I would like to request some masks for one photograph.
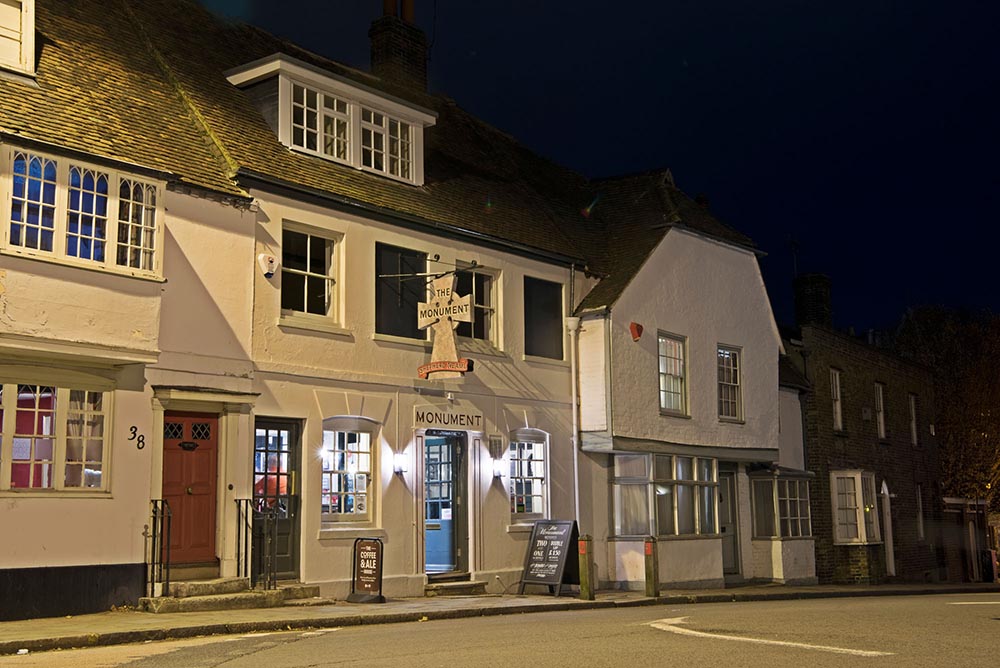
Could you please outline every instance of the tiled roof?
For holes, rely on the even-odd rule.
[[[247,196],[247,184],[241,174],[261,175],[309,191],[326,193],[412,218],[460,229],[579,261],[603,278],[584,304],[611,305],[670,226],[680,226],[739,245],[751,245],[749,239],[720,223],[657,173],[594,182],[537,155],[517,141],[464,111],[451,99],[394,88],[370,74],[333,62],[250,26],[221,20],[192,0],[38,0],[37,9],[39,55],[37,85],[9,77],[0,78],[0,132],[167,172],[176,182],[230,196]],[[250,97],[227,81],[225,72],[280,52],[337,75],[409,100],[438,114],[437,122],[425,135],[425,186],[415,187],[293,151],[282,145]]]
[[[606,225],[608,246],[604,253],[601,268],[608,275],[586,296],[577,309],[578,313],[591,312],[611,307],[671,228],[685,229],[732,244],[752,249],[755,245],[749,238],[714,218],[705,207],[695,202],[674,185],[672,177],[668,171],[662,170],[592,182],[597,194],[594,214]]]

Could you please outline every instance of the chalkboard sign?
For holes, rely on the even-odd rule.
[[[534,525],[528,545],[524,569],[519,589],[519,594],[523,593],[526,584],[536,584],[547,585],[559,597],[563,584],[579,584],[579,558],[577,552],[578,533],[575,521],[539,520]]]
[[[347,599],[349,602],[364,603],[384,603],[385,599],[382,593],[382,564],[383,544],[379,538],[357,538],[354,544],[352,583],[351,592]]]

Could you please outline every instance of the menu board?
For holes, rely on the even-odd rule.
[[[578,533],[575,521],[539,520],[534,525],[528,545],[524,569],[518,593],[523,593],[526,584],[548,585],[556,596],[560,595],[563,584],[579,584],[579,564],[577,551]]]
[[[358,538],[354,544],[352,590],[347,600],[351,602],[363,602],[368,603],[375,602],[382,603],[386,600],[382,595],[382,562],[383,544],[379,538]]]

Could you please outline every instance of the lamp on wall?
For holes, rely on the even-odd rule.
[[[493,465],[493,478],[498,479],[503,478],[504,466],[504,441],[502,435],[490,435],[488,439],[489,449]]]
[[[405,452],[395,452],[393,456],[393,470],[395,474],[400,475],[407,473],[407,457]]]

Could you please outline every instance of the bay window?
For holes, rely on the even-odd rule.
[[[811,526],[809,483],[807,479],[796,478],[785,475],[777,476],[773,475],[768,477],[752,477],[753,536],[762,538],[771,537],[789,538],[808,537],[812,535]]]
[[[620,454],[614,457],[613,480],[613,498],[616,536],[647,536],[715,535],[718,531],[718,486],[717,463],[714,459],[667,455]]]

